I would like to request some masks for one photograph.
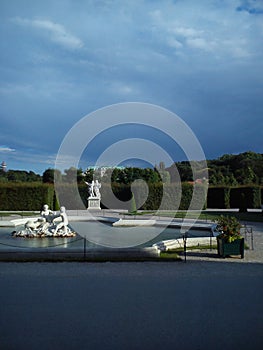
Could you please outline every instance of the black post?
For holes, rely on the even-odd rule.
[[[84,260],[86,260],[86,237],[84,237]]]
[[[187,236],[187,232],[185,232],[183,236],[184,248],[184,256],[185,260],[184,260],[186,264],[186,246]]]

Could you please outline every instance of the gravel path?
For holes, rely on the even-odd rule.
[[[253,243],[251,240],[251,234],[247,234],[245,242],[249,247],[249,249],[245,249],[244,258],[245,259],[241,259],[240,256],[235,256],[223,258],[219,258],[217,254],[217,249],[209,250],[211,249],[205,250],[196,250],[187,252],[187,261],[200,261],[233,262],[237,262],[241,263],[245,262],[252,263],[263,263],[263,223],[254,223],[251,222],[246,225],[252,228],[253,236]],[[253,244],[253,249],[251,248]]]

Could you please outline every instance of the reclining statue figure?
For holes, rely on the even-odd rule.
[[[61,206],[59,213],[54,212],[48,208],[48,204],[45,204],[40,214],[42,216],[36,219],[31,219],[26,222],[24,226],[25,230],[18,231],[18,232],[14,231],[13,234],[15,236],[32,238],[35,237],[72,237],[77,234],[71,230],[68,226],[68,219],[65,207]]]

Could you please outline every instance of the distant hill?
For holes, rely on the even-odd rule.
[[[237,155],[226,154],[216,159],[211,160],[207,160],[209,179],[209,185],[226,185],[230,186],[254,184],[263,185],[263,154],[248,151]],[[174,181],[174,173],[175,175],[174,167],[176,167],[180,175],[182,182],[189,181],[193,181],[193,175],[189,161],[175,162],[172,166],[165,169],[170,172],[171,181]],[[200,172],[200,178],[202,178],[202,172]]]

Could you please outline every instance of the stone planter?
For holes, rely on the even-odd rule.
[[[218,255],[221,257],[225,258],[226,256],[233,255],[241,255],[241,259],[245,258],[244,257],[244,238],[238,239],[230,243],[221,238],[217,238],[217,245]]]

